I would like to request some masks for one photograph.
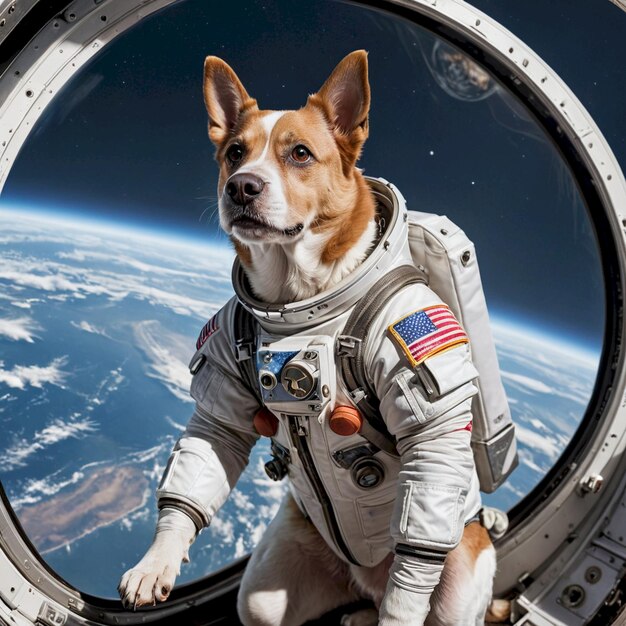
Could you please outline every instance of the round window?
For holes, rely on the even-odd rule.
[[[519,467],[486,502],[507,509],[519,504],[553,469],[583,420],[595,387],[606,329],[606,290],[598,230],[569,162],[548,131],[550,124],[520,98],[486,58],[438,30],[426,18],[421,26],[393,14],[342,2],[293,3],[288,0],[218,3],[184,0],[151,15],[126,30],[125,15],[102,16],[101,22],[120,20],[122,34],[73,74],[63,87],[48,96],[29,87],[30,98],[52,98],[34,124],[10,168],[0,200],[0,480],[27,536],[54,571],[80,590],[100,597],[115,597],[120,574],[139,559],[152,538],[156,516],[154,492],[170,452],[193,410],[188,367],[197,336],[208,319],[231,297],[230,268],[234,254],[217,221],[217,170],[206,133],[206,113],[202,99],[202,63],[206,54],[221,56],[233,67],[262,109],[300,108],[345,54],[361,47],[368,51],[371,92],[370,134],[359,163],[368,175],[391,180],[406,198],[409,209],[447,215],[475,242],[503,379],[518,436]],[[285,490],[284,483],[270,481],[263,469],[270,447],[264,439],[253,450],[248,467],[226,505],[199,540],[179,582],[200,578],[251,552],[276,511]],[[57,54],[74,54],[69,41]]]

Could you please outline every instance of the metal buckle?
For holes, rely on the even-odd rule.
[[[241,362],[252,358],[254,351],[254,344],[251,342],[247,342],[239,341],[235,346],[235,358],[237,362]]]
[[[207,359],[205,355],[202,354],[190,364],[189,369],[190,372],[194,377],[197,373],[205,363]]]
[[[367,398],[367,394],[363,388],[359,387],[359,388],[355,389],[349,393],[350,397],[357,406],[361,402]]]
[[[337,336],[336,351],[337,356],[355,358],[360,352],[362,343],[362,339],[347,335],[341,335]]]

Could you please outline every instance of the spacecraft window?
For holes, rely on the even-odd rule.
[[[232,251],[217,222],[217,172],[206,130],[206,115],[201,95],[202,61],[208,53],[224,57],[262,108],[287,109],[300,107],[349,50],[368,49],[372,97],[370,133],[360,163],[368,175],[384,177],[400,189],[410,209],[445,214],[465,230],[476,246],[504,383],[517,429],[520,465],[504,485],[485,500],[506,510],[519,505],[557,464],[585,416],[595,386],[605,333],[606,295],[597,232],[572,171],[537,116],[489,69],[444,37],[397,16],[343,2],[294,3],[287,0],[217,3],[185,0],[145,18],[112,41],[74,74],[44,109],[13,162],[0,199],[0,481],[26,534],[49,566],[72,585],[93,596],[114,598],[119,575],[142,555],[151,538],[156,517],[153,494],[170,451],[192,411],[187,367],[200,328],[232,294],[229,279]],[[270,446],[263,440],[252,451],[248,468],[222,511],[200,537],[178,582],[197,580],[250,553],[277,509],[286,485],[272,482],[262,470]],[[305,34],[315,31],[315,51],[301,54]]]

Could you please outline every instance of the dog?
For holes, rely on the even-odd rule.
[[[230,238],[256,298],[267,303],[297,302],[328,291],[355,271],[369,254],[377,237],[376,201],[356,162],[367,137],[370,96],[366,53],[360,49],[343,58],[317,93],[309,96],[305,106],[295,111],[261,111],[230,66],[217,57],[207,57],[204,68],[204,97],[209,117],[209,136],[216,148],[220,225]],[[484,624],[484,620],[501,621],[508,617],[508,603],[490,600],[497,561],[488,529],[502,523],[498,519],[467,522],[457,544],[434,569],[435,590],[424,595],[402,591],[402,585],[389,582],[395,556],[391,552],[375,565],[363,566],[343,560],[304,514],[292,495],[288,495],[252,556],[241,584],[237,609],[243,624],[297,625],[315,619],[329,611],[361,599],[370,599],[375,606],[344,616],[342,624],[352,626],[409,624],[446,625]],[[119,590],[126,607],[149,605],[166,600],[200,523],[193,524],[184,513],[163,508],[155,538],[145,557],[122,577]],[[230,484],[237,479],[226,476]]]

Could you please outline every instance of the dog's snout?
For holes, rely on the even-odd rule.
[[[240,173],[232,176],[226,185],[226,192],[231,199],[238,205],[245,205],[249,203],[262,192],[265,184],[263,180],[254,174],[246,173]]]

